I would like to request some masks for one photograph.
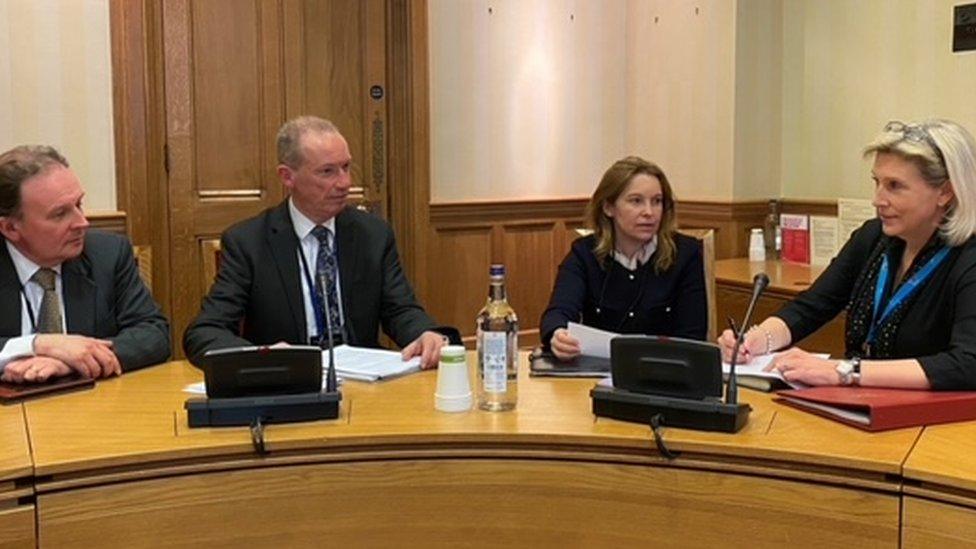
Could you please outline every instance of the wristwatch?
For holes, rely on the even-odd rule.
[[[840,360],[835,368],[840,377],[841,385],[847,386],[856,385],[860,385],[861,373],[860,369],[861,363],[860,357],[855,356],[848,360]]]

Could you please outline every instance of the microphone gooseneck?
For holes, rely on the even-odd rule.
[[[334,352],[334,341],[330,310],[330,304],[328,298],[328,292],[327,279],[324,273],[320,273],[317,277],[323,300],[326,331],[325,338],[320,333],[320,348],[325,349],[327,344],[328,358],[328,364],[326,382],[326,392],[335,392],[337,388],[337,376],[335,367]]]
[[[736,339],[731,356],[729,378],[726,393],[726,404],[737,404],[737,389],[736,366],[738,352],[744,340],[746,329],[750,322],[754,311],[755,306],[759,298],[769,284],[769,277],[764,273],[761,272],[754,276],[752,294],[743,320],[739,327],[738,333],[734,334]]]

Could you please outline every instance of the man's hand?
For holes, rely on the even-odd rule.
[[[93,378],[105,377],[121,374],[121,366],[112,348],[112,342],[108,340],[98,339],[77,335],[55,334],[38,334],[34,340],[34,349],[35,355],[49,357],[59,360],[83,376]]]
[[[426,331],[402,350],[402,356],[403,360],[407,360],[415,356],[421,356],[421,369],[427,369],[433,368],[438,365],[440,357],[440,350],[445,344],[444,336],[436,332],[430,331]]]
[[[59,360],[44,356],[34,356],[14,360],[6,364],[0,381],[12,383],[41,383],[53,378],[67,376],[73,371],[68,365]]]

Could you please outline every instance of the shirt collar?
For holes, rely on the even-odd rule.
[[[295,206],[292,197],[288,201],[288,206],[295,232],[300,241],[308,237],[313,229],[317,226],[315,223],[299,211]],[[335,216],[320,225],[329,229],[335,238]]]
[[[640,248],[637,251],[631,258],[621,252],[615,249],[613,253],[614,259],[622,266],[629,270],[635,270],[641,265],[647,262],[657,249],[658,239],[656,234],[652,239]]]
[[[14,245],[8,240],[4,239],[5,243],[21,284],[25,285],[30,281],[33,276],[41,267],[28,258]],[[60,277],[62,264],[58,264],[52,268]]]

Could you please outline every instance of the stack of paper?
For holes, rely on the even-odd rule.
[[[400,376],[420,370],[420,357],[415,357],[406,361],[402,361],[400,352],[381,349],[354,347],[346,345],[341,345],[334,348],[334,357],[337,375],[345,379],[371,382]],[[328,362],[328,351],[323,351],[323,368],[327,368]]]

